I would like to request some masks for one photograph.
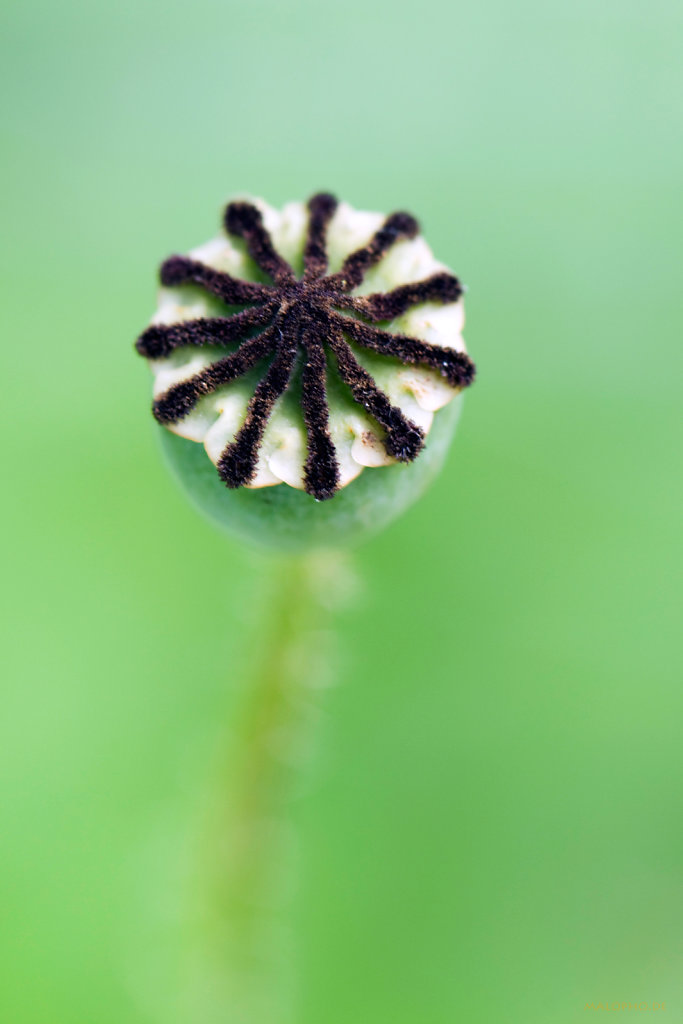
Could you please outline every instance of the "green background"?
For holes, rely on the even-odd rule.
[[[6,6],[0,60],[5,131],[1,278],[6,389],[3,398],[3,644],[0,1019],[12,1024],[169,1024],[183,850],[225,711],[246,620],[268,568],[194,514],[162,465],[149,411],[148,374],[131,345],[151,314],[159,259],[212,237],[225,196],[247,190],[278,204],[325,187],[363,208],[414,210],[436,252],[468,282],[468,343],[479,369],[447,467],[426,498],[357,556],[362,583],[340,617],[338,685],[319,698],[324,723],[306,783],[292,805],[299,851],[291,907],[299,982],[297,1024],[451,1024],[455,1021],[566,1024],[592,1017],[586,1001],[664,1001],[668,1020],[683,1020],[681,687],[676,655],[674,510],[682,488],[674,470],[676,362],[680,352],[681,126],[681,8],[663,0],[444,3],[291,2],[14,2]]]

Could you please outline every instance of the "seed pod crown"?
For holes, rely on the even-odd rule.
[[[462,343],[462,288],[458,278],[436,262],[419,235],[417,220],[403,212],[382,219],[355,211],[326,193],[319,193],[306,204],[292,204],[280,214],[252,201],[229,202],[223,218],[229,241],[217,240],[187,256],[173,255],[162,264],[160,275],[164,298],[154,322],[140,336],[135,347],[155,369],[154,417],[173,432],[203,443],[228,489],[287,483],[320,500],[330,499],[365,467],[412,461],[420,456],[434,411],[474,380],[474,367]],[[330,269],[332,255],[338,267]]]

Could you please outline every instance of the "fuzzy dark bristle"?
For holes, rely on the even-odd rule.
[[[275,297],[274,289],[262,284],[239,279],[194,260],[180,256],[172,256],[162,264],[160,271],[160,279],[163,286],[174,287],[186,284],[196,284],[215,295],[228,305],[245,305],[251,303],[265,302]]]
[[[224,219],[226,230],[230,233],[242,236],[247,233],[263,227],[262,213],[251,203],[244,201],[235,201],[228,204],[225,210]]]
[[[283,334],[272,363],[256,389],[248,405],[245,422],[236,435],[234,441],[227,446],[220,457],[217,466],[220,477],[231,489],[251,482],[257,467],[259,449],[267,423],[275,403],[288,387],[297,352],[296,342],[291,335]]]
[[[248,252],[257,265],[277,283],[289,282],[295,280],[292,269],[276,250],[269,232],[264,227],[262,214],[255,205],[245,202],[232,202],[226,207],[224,222],[227,231],[244,239],[247,245]]]
[[[356,344],[387,356],[393,356],[405,364],[424,365],[436,370],[454,387],[464,387],[473,382],[475,369],[474,365],[466,354],[452,349],[447,349],[410,337],[385,331],[373,325],[333,312],[330,316],[332,323],[347,334]]]
[[[149,359],[167,358],[176,348],[192,346],[203,347],[211,345],[222,346],[244,339],[253,328],[266,324],[274,315],[276,307],[273,303],[245,310],[231,317],[201,318],[169,324],[151,325],[140,337],[136,343],[136,348],[139,353]]]
[[[462,293],[462,287],[457,277],[447,273],[438,273],[424,280],[398,287],[386,293],[375,293],[355,299],[356,308],[374,321],[391,320],[401,315],[411,308],[422,303],[433,302],[445,304],[455,302]]]
[[[238,348],[160,395],[153,404],[154,415],[162,424],[175,424],[189,414],[200,400],[243,375],[269,356],[273,358],[250,400],[243,425],[219,457],[218,474],[230,489],[252,482],[264,433],[276,402],[288,388],[300,350],[305,357],[301,373],[301,401],[307,440],[307,454],[304,470],[304,490],[319,501],[332,498],[340,486],[340,469],[330,431],[327,392],[327,349],[333,354],[339,375],[353,397],[386,432],[385,448],[392,457],[406,463],[416,458],[424,446],[424,431],[401,411],[377,385],[370,373],[358,362],[349,342],[408,364],[428,366],[437,371],[455,388],[467,387],[474,380],[475,366],[466,354],[382,329],[377,323],[393,319],[424,302],[451,303],[458,300],[463,290],[456,276],[445,272],[380,293],[358,296],[352,294],[371,270],[397,242],[414,238],[420,229],[416,219],[403,211],[390,215],[365,245],[349,254],[338,273],[328,275],[327,230],[339,204],[330,193],[318,193],[309,200],[303,279],[297,284],[293,269],[277,251],[258,207],[247,201],[232,201],[223,212],[226,231],[243,239],[250,257],[273,282],[269,285],[242,280],[186,256],[173,255],[162,264],[159,276],[164,287],[199,286],[229,306],[248,307],[224,315],[150,326],[137,338],[136,350],[150,360],[162,359],[185,347],[228,347],[237,342]]]
[[[326,385],[326,359],[322,341],[310,329],[302,337],[306,359],[302,373],[302,406],[307,433],[308,451],[305,467],[305,490],[318,500],[326,500],[334,496],[339,486],[339,467],[334,446],[329,431],[329,410]]]
[[[326,240],[327,227],[335,212],[338,204],[336,198],[328,193],[319,193],[311,198],[308,203],[309,215],[308,231],[304,255],[305,280],[317,279],[324,276],[328,263],[327,259]]]
[[[349,386],[355,400],[387,431],[387,437],[384,443],[388,453],[402,461],[410,461],[418,455],[424,444],[424,433],[420,427],[415,424],[397,407],[393,405],[371,376],[358,362],[341,332],[332,329],[327,341],[336,357],[341,379]]]
[[[368,269],[377,264],[384,254],[397,242],[401,240],[414,238],[419,233],[419,225],[416,219],[407,213],[395,213],[388,217],[383,224],[366,245],[354,251],[347,257],[338,273],[331,276],[330,282],[339,287],[345,292],[361,284]]]
[[[274,339],[274,329],[270,328],[262,334],[243,343],[236,352],[223,358],[190,378],[171,387],[153,402],[153,414],[158,421],[165,424],[178,422],[192,410],[200,399],[214,392],[220,387],[242,376],[271,352]]]

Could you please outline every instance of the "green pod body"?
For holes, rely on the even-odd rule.
[[[278,211],[262,201],[234,200],[224,210],[224,234],[191,251],[189,256],[171,256],[161,265],[158,309],[135,346],[153,371],[154,415],[161,426],[161,443],[169,464],[191,501],[208,517],[243,540],[267,548],[293,552],[359,543],[382,529],[418,499],[441,468],[461,410],[463,389],[473,381],[475,369],[465,348],[463,289],[458,279],[432,255],[413,216],[402,211],[389,215],[359,211],[321,192],[305,203],[290,203]]]
[[[364,541],[388,525],[420,497],[441,469],[457,425],[463,399],[461,392],[438,414],[426,439],[425,448],[414,462],[367,470],[336,494],[331,501],[319,502],[301,490],[282,484],[255,489],[228,489],[220,479],[202,446],[159,427],[160,440],[168,463],[192,503],[212,521],[243,540],[262,547],[290,552],[339,547]]]

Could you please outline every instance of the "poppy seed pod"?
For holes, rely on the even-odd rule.
[[[474,380],[474,366],[464,349],[462,288],[458,279],[432,256],[412,215],[398,212],[389,216],[357,211],[324,192],[304,203],[290,203],[278,212],[259,199],[229,202],[224,215],[225,235],[181,256],[172,256],[162,264],[158,311],[135,345],[153,370],[154,415],[161,426],[164,451],[192,500],[214,520],[250,541],[289,550],[344,544],[379,530],[415,500],[440,468],[457,421],[462,390]]]

